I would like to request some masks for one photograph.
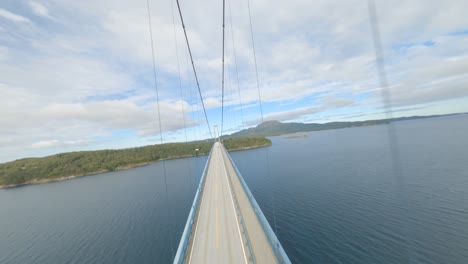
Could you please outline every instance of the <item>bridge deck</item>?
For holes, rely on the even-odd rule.
[[[274,253],[251,204],[244,190],[224,147],[221,143],[216,142],[212,150],[197,216],[194,223],[185,259],[185,263],[278,263]]]

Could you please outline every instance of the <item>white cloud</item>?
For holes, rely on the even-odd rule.
[[[207,98],[204,98],[204,102],[205,106],[207,109],[212,108],[216,108],[222,106],[222,102],[219,100],[215,98],[211,97]]]
[[[0,8],[0,17],[9,20],[13,22],[20,23],[31,23],[31,21],[27,18],[23,16],[15,14],[11,12],[4,9]]]
[[[341,98],[329,95],[328,96],[318,99],[317,102],[321,104],[325,105],[328,107],[347,107],[351,106],[355,104],[354,100],[353,100],[349,98]]]
[[[131,131],[133,139],[148,139],[160,132],[156,114],[146,2],[116,0],[75,1],[52,0],[45,3],[37,1],[28,1],[31,11],[37,16],[54,19],[57,23],[34,23],[28,18],[0,8],[0,20],[17,23],[2,23],[0,30],[0,95],[0,147],[9,149],[0,153],[15,153],[16,157],[28,155],[31,146],[77,147],[72,142],[89,142],[89,147],[112,137],[119,130]],[[314,115],[341,108],[381,107],[367,7],[367,3],[359,0],[339,1],[272,0],[251,2],[261,92],[264,104],[268,105],[264,118],[283,120],[306,119]],[[410,2],[400,0],[391,2],[376,1],[391,93],[394,107],[408,107],[466,96],[468,45],[468,35],[451,33],[466,30],[468,18],[464,12],[465,0],[455,0],[447,2],[418,0]],[[199,100],[177,11],[175,13],[177,45],[174,41],[171,1],[150,1],[158,75],[163,131],[176,131],[183,128],[184,119],[181,113],[183,104],[188,126],[195,126],[204,120],[195,118],[203,114],[190,112],[202,109],[193,102]],[[181,2],[188,34],[206,107],[214,112],[221,104],[221,2],[213,0]],[[225,105],[237,109],[242,108],[246,117],[252,117],[257,109],[258,95],[251,48],[250,31],[246,1],[232,1],[231,7],[242,101],[245,105],[239,107],[237,95],[226,90]],[[228,22],[226,26],[226,62],[231,85],[237,88],[230,26]],[[179,89],[176,47],[178,52],[182,74],[182,93]],[[21,10],[21,3],[13,3],[14,7],[8,10]],[[14,155],[2,154],[0,160],[12,159]],[[427,41],[435,41],[433,46],[423,45]],[[311,104],[297,103],[305,98]]]
[[[35,149],[37,148],[42,149],[42,148],[61,147],[67,147],[80,146],[84,146],[88,145],[93,142],[91,141],[82,140],[76,141],[68,141],[52,140],[49,140],[45,141],[41,141],[34,143],[33,143],[31,147]]]
[[[292,120],[303,116],[320,112],[324,110],[324,107],[313,106],[311,107],[303,107],[288,111],[279,112],[268,114],[264,116],[264,121],[274,120],[281,121],[288,120]]]
[[[52,19],[52,18],[49,14],[49,10],[43,5],[35,1],[29,1],[29,5],[32,10],[36,15],[46,18]]]
[[[138,131],[138,135],[150,135],[159,133],[159,128],[156,104],[151,104],[146,109],[128,101],[100,101],[95,102],[68,104],[56,104],[50,105],[43,109],[43,113],[49,118],[62,122],[70,121],[71,122],[77,122],[107,129],[133,129]],[[183,119],[181,105],[179,102],[172,103],[164,102],[160,102],[162,131],[171,131],[183,128]],[[186,125],[193,126],[195,123],[186,116]],[[184,107],[187,108],[187,104],[184,102]],[[153,130],[152,128],[158,128]]]
[[[273,120],[280,121],[289,121],[299,119],[304,117],[331,109],[354,106],[355,102],[351,99],[347,98],[340,98],[327,95],[327,96],[320,98],[316,100],[317,105],[305,107],[298,107],[291,110],[274,112],[264,115],[264,121],[269,121]],[[246,122],[249,125],[254,125],[259,123],[260,119],[259,118]]]

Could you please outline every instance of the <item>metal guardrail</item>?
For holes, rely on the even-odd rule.
[[[239,219],[239,223],[242,228],[241,229],[246,241],[245,242],[249,253],[249,257],[250,263],[255,264],[255,260],[249,237],[245,226],[243,216],[238,203],[237,196],[234,189],[232,185],[232,181],[230,175],[230,174],[226,168],[226,171],[228,178],[229,184],[233,198],[235,206],[236,214],[238,215]],[[223,149],[222,157],[225,168],[226,167],[226,163],[224,158],[224,154],[225,152],[226,156],[228,155],[223,146],[224,151]]]
[[[226,153],[230,160],[232,165],[236,172],[243,188],[250,202],[266,236],[279,263],[290,264],[291,262],[279,241],[276,235],[272,229],[268,221],[264,215],[255,199],[250,191],[241,174],[229,154],[226,151]]]
[[[203,190],[204,183],[206,178],[207,171],[210,161],[212,153],[214,148],[214,144],[213,144],[206,164],[198,187],[195,196],[184,230],[173,262],[175,264],[180,264],[184,263],[187,251],[187,248],[189,244],[193,226],[195,220],[198,213],[198,209],[200,204],[200,200]]]

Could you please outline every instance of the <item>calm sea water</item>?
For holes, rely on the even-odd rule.
[[[468,115],[399,122],[394,124],[396,135],[394,163],[386,125],[306,133],[308,138],[288,139],[283,136],[273,138],[273,147],[232,153],[233,158],[292,261],[296,263],[468,263]],[[0,191],[0,263],[170,263],[179,241],[206,157],[166,161],[167,182],[164,181],[162,162],[132,169],[48,184],[28,186]]]

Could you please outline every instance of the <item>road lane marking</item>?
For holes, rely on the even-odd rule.
[[[245,263],[248,263],[244,247],[243,242],[242,235],[240,230],[239,223],[237,216],[237,211],[236,213],[235,206],[233,200],[232,192],[230,186],[231,186],[228,177],[229,177],[228,174],[226,167],[226,166],[223,153],[220,154],[223,161],[224,169],[224,170],[226,174],[226,178],[228,182],[230,195],[231,200],[234,212],[235,217],[236,219],[236,223],[238,230],[239,235],[241,243],[241,247],[243,252]],[[225,150],[223,148],[222,152]]]

